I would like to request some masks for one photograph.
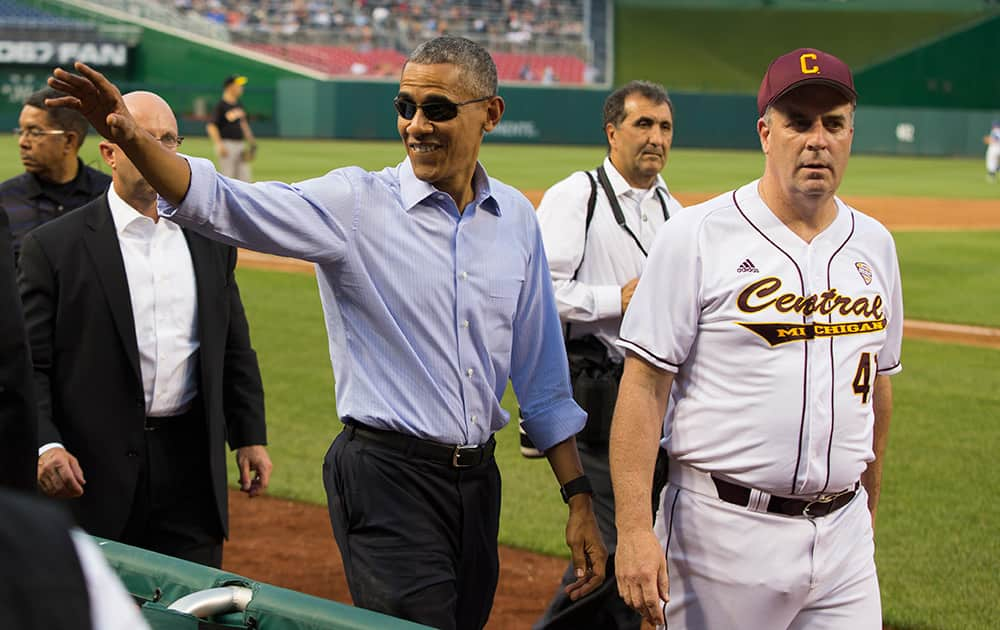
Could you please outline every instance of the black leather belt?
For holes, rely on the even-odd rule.
[[[345,430],[351,439],[358,438],[376,443],[390,448],[408,456],[412,456],[458,468],[465,468],[477,466],[492,459],[495,449],[495,439],[492,435],[485,444],[476,446],[451,446],[395,432],[372,428],[349,419],[345,419]]]
[[[188,410],[181,414],[173,416],[159,416],[155,417],[145,416],[144,431],[156,431],[179,426],[195,419],[200,412],[200,398],[196,398]]]
[[[853,488],[842,492],[825,495],[813,500],[795,499],[776,496],[771,496],[767,506],[767,512],[793,516],[818,517],[825,516],[847,505],[854,497],[860,484],[856,483]],[[749,504],[751,492],[750,488],[726,481],[713,476],[712,479],[715,484],[720,499],[733,504],[745,507]]]

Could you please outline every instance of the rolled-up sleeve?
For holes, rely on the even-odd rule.
[[[333,171],[323,176],[296,184],[273,182],[247,183],[218,174],[210,160],[185,156],[191,168],[191,185],[181,205],[173,206],[161,197],[158,202],[158,214],[216,240],[257,251],[320,263],[334,262],[344,257],[357,211],[350,179],[341,171]]]
[[[573,399],[569,379],[568,366],[559,318],[555,303],[549,269],[537,224],[533,223],[535,243],[514,320],[511,380],[520,405],[524,429],[538,448],[545,450],[578,433],[584,426],[586,415]]]

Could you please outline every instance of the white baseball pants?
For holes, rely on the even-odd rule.
[[[665,610],[669,630],[882,630],[880,595],[874,561],[873,530],[863,487],[848,505],[822,518],[801,518],[754,511],[670,484],[664,490],[654,529],[667,553],[670,601]]]

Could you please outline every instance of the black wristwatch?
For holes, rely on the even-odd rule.
[[[564,503],[568,503],[571,497],[582,493],[593,494],[593,489],[589,478],[585,475],[581,475],[560,487],[560,492]]]

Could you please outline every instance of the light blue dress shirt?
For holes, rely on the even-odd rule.
[[[209,160],[187,157],[191,168],[191,188],[178,208],[160,200],[159,213],[217,240],[266,253],[299,258],[315,263],[335,376],[338,412],[365,424],[447,444],[481,444],[510,420],[500,402],[510,378],[521,407],[525,430],[540,449],[551,447],[582,430],[586,415],[572,399],[562,335],[540,233],[531,203],[517,190],[491,178],[479,164],[473,179],[475,198],[460,214],[451,197],[415,177],[409,160],[373,173],[349,166],[297,184],[266,182],[250,184],[220,176]]]

